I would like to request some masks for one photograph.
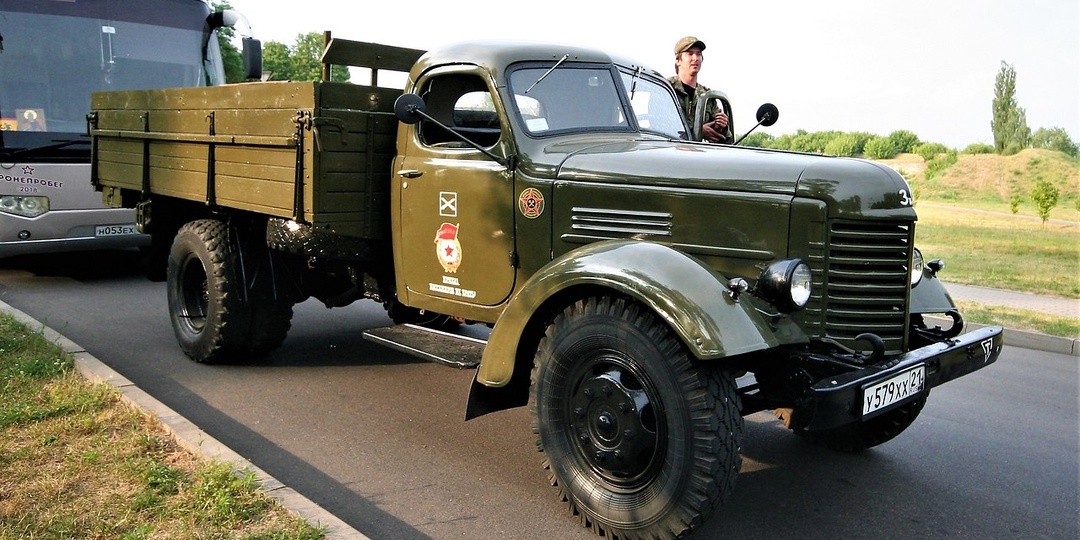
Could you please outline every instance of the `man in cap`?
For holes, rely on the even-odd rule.
[[[686,36],[675,44],[676,75],[668,79],[675,91],[688,122],[693,124],[694,112],[700,97],[710,90],[697,82],[703,59],[703,52],[706,47],[704,42],[693,36]],[[704,140],[716,143],[730,143],[733,139],[729,126],[729,119],[726,113],[718,108],[715,100],[711,100],[706,106],[706,119],[711,119],[702,124],[702,133]]]

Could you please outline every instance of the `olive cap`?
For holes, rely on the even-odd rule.
[[[703,51],[706,47],[704,42],[693,36],[686,36],[678,41],[675,46],[675,54],[677,55],[690,49],[696,47]]]

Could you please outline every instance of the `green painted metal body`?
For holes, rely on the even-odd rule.
[[[907,346],[909,289],[907,281],[916,218],[908,185],[896,171],[867,161],[689,142],[630,123],[628,89],[617,95],[624,107],[613,129],[586,129],[544,133],[518,109],[527,93],[507,82],[516,69],[562,67],[610,73],[612,81],[664,81],[657,71],[599,51],[555,45],[480,42],[454,45],[422,55],[411,68],[405,91],[424,96],[431,114],[467,134],[490,137],[484,154],[457,141],[429,123],[401,124],[391,115],[399,90],[335,83],[256,83],[219,88],[110,93],[94,95],[95,178],[107,201],[118,206],[153,197],[177,198],[213,206],[296,220],[325,232],[393,244],[393,259],[376,262],[391,272],[396,298],[405,305],[494,325],[476,381],[494,388],[508,383],[521,354],[523,332],[579,291],[616,290],[648,305],[671,325],[698,359],[713,360],[821,339],[858,349],[854,336],[865,331],[884,332],[888,353],[902,353]],[[815,294],[806,310],[787,316],[749,294],[735,302],[726,284],[733,277],[754,282],[766,264],[785,258],[804,258],[813,269]],[[330,55],[335,62],[401,68],[420,52],[393,48],[380,57],[378,45],[344,42]],[[458,96],[484,94],[487,100],[463,106],[460,101],[439,105],[439,91],[457,86]],[[604,79],[593,77],[573,98],[604,86]],[[490,113],[491,124],[470,125],[468,115]],[[674,100],[662,91],[653,98]]]

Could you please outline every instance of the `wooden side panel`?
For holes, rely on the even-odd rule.
[[[281,217],[299,219],[328,232],[364,238],[383,238],[388,235],[390,170],[395,153],[397,121],[391,109],[400,90],[325,82],[273,82],[214,87],[97,93],[92,100],[97,121],[94,131],[96,180],[102,186],[141,191],[148,183],[151,193]]]

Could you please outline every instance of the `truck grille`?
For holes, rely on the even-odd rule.
[[[907,304],[909,296],[909,264],[913,242],[914,228],[912,223],[888,223],[833,221],[829,227],[829,236],[826,246],[827,272],[823,279],[824,335],[853,349],[869,350],[868,344],[856,341],[855,336],[865,332],[874,333],[883,339],[889,354],[904,352],[907,329]]]

